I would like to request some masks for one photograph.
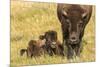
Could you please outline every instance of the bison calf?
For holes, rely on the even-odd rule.
[[[47,50],[47,52],[51,57],[53,54],[58,55],[64,55],[63,52],[63,47],[61,43],[57,40],[57,32],[52,30],[48,30],[50,31],[45,32],[44,36],[41,37],[45,37],[43,38],[47,41],[45,41],[45,45],[42,46],[42,47],[46,52]]]
[[[45,44],[45,40],[43,40],[40,36],[38,41],[34,40],[31,40],[29,41],[27,49],[21,49],[20,52],[21,57],[24,53],[25,51],[27,54],[27,56],[32,58],[34,56],[35,57],[36,56],[40,56],[41,54],[42,52],[43,54],[43,49],[40,47],[43,46]]]

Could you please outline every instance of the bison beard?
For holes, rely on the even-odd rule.
[[[63,45],[65,45],[67,49],[67,54],[66,52],[68,60],[69,59],[74,57],[72,56],[80,56],[80,52],[82,51],[82,43],[81,45],[82,38],[84,34],[84,30],[86,26],[90,19],[92,12],[92,6],[90,5],[79,5],[65,4],[58,4],[57,7],[57,12],[58,18],[61,24],[62,31],[63,37]]]

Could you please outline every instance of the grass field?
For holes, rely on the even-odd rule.
[[[62,42],[62,35],[59,21],[57,17],[56,10],[56,8],[57,4],[49,3],[45,3],[29,2],[15,1],[11,1],[11,16],[10,14],[11,20],[11,40],[10,38],[11,42],[11,66],[13,67],[21,65],[29,65],[46,64],[57,64],[62,63],[79,62],[90,62],[95,61],[95,11],[93,11],[92,17],[90,21],[85,30],[85,33],[82,43],[84,45],[83,52],[82,52],[80,57],[75,58],[69,61],[66,57],[62,58],[63,57],[55,56],[51,57],[47,55],[46,56],[46,57],[43,56],[35,58],[30,59],[29,57],[28,59],[26,55],[25,55],[21,57],[19,53],[20,49],[22,48],[26,48],[27,46],[28,41],[32,39],[38,39],[38,36],[48,30],[53,30],[57,31],[58,35],[58,39]]]

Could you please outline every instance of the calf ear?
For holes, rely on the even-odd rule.
[[[41,40],[45,39],[45,36],[44,35],[40,35],[39,38]]]

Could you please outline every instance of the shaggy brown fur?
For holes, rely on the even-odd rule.
[[[68,59],[73,58],[73,56],[80,56],[80,52],[82,51],[82,43],[81,45],[82,37],[83,37],[85,28],[89,21],[92,13],[92,6],[90,5],[84,5],[70,4],[60,4],[60,2],[57,6],[57,12],[58,18],[61,24],[62,31],[63,37],[63,45],[65,45],[67,49],[67,54],[66,54]]]
[[[50,31],[45,32],[45,35],[41,37],[44,37],[45,41],[46,39],[45,45],[42,46],[42,47],[47,53],[48,54],[51,56],[54,54],[57,55],[64,55],[63,52],[63,47],[61,43],[57,40],[57,32],[52,30],[48,30]]]
[[[27,56],[32,58],[34,56],[35,57],[36,56],[40,56],[43,52],[43,48],[42,50],[41,46],[45,45],[45,40],[44,40],[38,39],[40,40],[35,41],[37,40],[31,40],[29,41],[27,49],[21,49],[20,52],[21,57],[24,53],[25,51],[27,54]]]

